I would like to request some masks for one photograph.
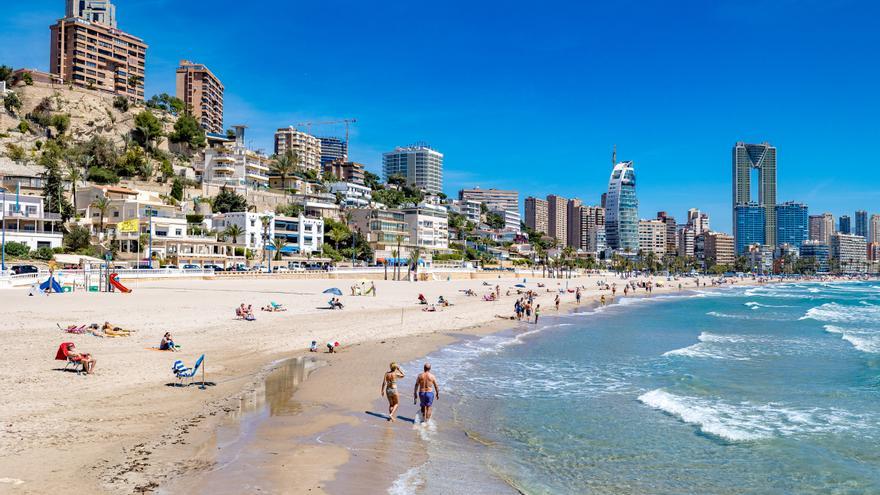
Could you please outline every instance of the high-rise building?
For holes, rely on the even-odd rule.
[[[787,202],[776,206],[777,228],[777,245],[787,244],[799,248],[809,237],[808,217],[809,218],[807,205],[795,202]]]
[[[394,175],[399,175],[406,178],[407,183],[435,194],[442,192],[443,172],[443,154],[423,144],[399,147],[392,151],[383,154],[383,170],[385,180]]]
[[[777,167],[776,148],[767,143],[759,144],[748,144],[738,141],[733,149],[733,215],[734,237],[738,239],[740,235],[739,228],[744,226],[750,234],[756,229],[751,225],[738,225],[737,218],[737,206],[747,206],[755,204],[763,209],[764,215],[763,227],[764,231],[764,244],[771,247],[776,246],[776,171]],[[751,195],[751,172],[753,168],[758,170],[757,198],[753,199]],[[737,241],[737,245],[748,245],[741,241]],[[755,217],[749,216],[750,222]]]
[[[830,248],[830,256],[835,265],[837,271],[841,273],[860,273],[867,270],[867,248],[865,239],[861,236],[839,233],[832,234],[832,240]]]
[[[638,226],[640,251],[643,256],[649,253],[653,253],[660,257],[666,254],[667,244],[666,234],[667,230],[667,225],[661,220],[640,220]]]
[[[677,230],[678,243],[677,241],[678,247],[677,252],[678,256],[685,258],[691,258],[695,256],[695,232],[692,226],[684,225]]]
[[[459,200],[471,200],[490,205],[497,205],[506,211],[519,212],[519,195],[518,191],[492,189],[484,189],[476,187],[469,189],[460,189],[459,194]]]
[[[868,216],[867,211],[861,210],[855,211],[855,217],[854,234],[862,237],[868,240]]]
[[[67,0],[65,17],[69,18],[74,17],[84,19],[90,22],[102,24],[109,27],[116,28],[115,7],[110,0]]]
[[[568,199],[552,194],[547,196],[548,214],[548,235],[557,239],[559,247],[564,247],[568,241],[567,236],[567,215]]]
[[[803,243],[800,252],[800,257],[805,259],[812,260],[814,264],[816,273],[827,273],[829,270],[829,262],[830,256],[829,249],[829,245],[816,240],[808,240]]]
[[[697,235],[710,231],[709,217],[707,213],[702,213],[699,209],[693,208],[688,210],[687,215],[687,224],[691,226],[694,230],[695,235]]]
[[[666,237],[666,253],[673,255],[677,253],[678,247],[677,225],[674,217],[670,216],[664,211],[657,212],[657,219],[662,221],[667,226]]]
[[[734,238],[727,234],[716,232],[709,232],[702,234],[704,239],[704,250],[706,262],[718,265],[725,265],[732,266],[735,260],[734,243]]]
[[[223,123],[223,111],[224,87],[218,78],[204,65],[185,60],[181,60],[176,72],[176,96],[184,102],[186,108],[199,122],[202,128],[211,133],[221,134],[224,130]]]
[[[290,150],[295,152],[299,158],[301,167],[321,173],[321,143],[319,139],[311,135],[301,131],[291,126],[287,128],[279,128],[275,134],[275,144],[274,148],[275,154],[280,156]]]
[[[582,249],[582,246],[586,244],[586,240],[584,239],[585,229],[582,229],[582,219],[581,215],[582,203],[580,199],[568,199],[566,211],[566,219],[567,223],[566,230],[567,236],[566,245],[578,249]]]
[[[876,214],[872,214],[870,218],[869,242],[877,244],[880,244],[880,215]]]
[[[852,234],[852,222],[848,215],[840,215],[840,218],[837,219],[837,231],[843,234],[848,234],[846,235]]]
[[[136,100],[144,100],[144,68],[147,46],[143,40],[117,29],[116,25],[115,8],[110,1],[68,0],[66,17],[51,25],[50,72],[56,75],[67,84],[102,91]]]
[[[638,226],[638,200],[636,194],[636,178],[632,161],[617,163],[614,167],[609,180],[609,186],[606,198],[606,241],[609,249],[623,253],[637,254],[639,249]]]
[[[809,239],[815,241],[822,243],[826,246],[830,246],[831,240],[831,235],[835,232],[833,215],[830,213],[824,213],[820,215],[809,215]]]
[[[601,252],[605,250],[606,246],[605,235],[605,209],[600,206],[582,206],[581,209],[582,222],[581,227],[587,231],[586,235],[588,242],[585,251],[599,254]]]
[[[750,246],[756,245],[766,245],[764,222],[766,218],[764,207],[754,203],[736,205],[734,209],[735,213],[735,217],[734,229],[737,233],[735,239],[736,255],[747,255]]]
[[[526,197],[524,206],[525,214],[525,222],[527,227],[538,233],[549,234],[548,217],[548,207],[547,202],[543,199],[532,197]]]
[[[348,150],[346,141],[342,139],[334,137],[318,137],[321,145],[321,153],[320,160],[322,172],[332,163],[336,161],[346,162],[348,158]]]

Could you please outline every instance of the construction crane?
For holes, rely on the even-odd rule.
[[[305,122],[295,124],[296,127],[304,126],[308,129],[308,134],[311,134],[311,129],[312,125],[328,125],[344,123],[346,131],[345,139],[346,147],[346,160],[348,160],[348,151],[350,148],[349,133],[350,135],[350,124],[354,124],[358,121],[355,119],[340,119],[342,120],[327,121]]]

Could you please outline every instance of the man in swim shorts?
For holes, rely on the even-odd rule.
[[[439,388],[437,384],[435,376],[430,371],[432,366],[428,363],[425,363],[423,373],[419,374],[415,383],[413,399],[415,405],[417,398],[420,402],[420,409],[423,423],[431,419],[433,403],[435,399],[439,400]]]

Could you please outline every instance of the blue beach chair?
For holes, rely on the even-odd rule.
[[[205,355],[203,354],[197,360],[193,368],[187,368],[181,360],[176,360],[172,366],[172,370],[178,380],[178,384],[181,386],[185,379],[190,379],[191,383],[194,376],[195,376],[203,362]]]

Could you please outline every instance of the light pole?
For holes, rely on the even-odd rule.
[[[2,217],[0,217],[0,222],[2,222],[2,240],[0,240],[0,274],[5,273],[5,233],[6,229],[5,227],[6,205],[6,192],[4,188],[1,193],[2,193],[2,203],[0,203],[2,206]]]
[[[148,226],[149,242],[148,249],[148,261],[150,269],[152,269],[152,225],[152,221],[153,211],[151,206],[146,210],[148,217],[149,221]]]

